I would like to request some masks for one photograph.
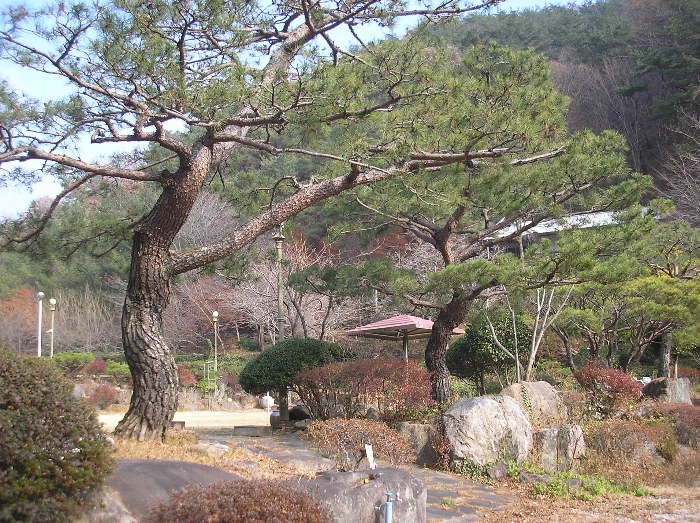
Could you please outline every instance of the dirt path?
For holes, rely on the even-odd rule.
[[[233,412],[223,411],[210,411],[178,412],[175,414],[174,421],[184,421],[187,429],[207,428],[216,429],[232,428],[236,426],[262,426],[269,425],[269,415],[265,410],[257,409]],[[106,432],[112,432],[118,423],[123,417],[125,413],[105,413],[99,415],[99,419],[103,426]]]

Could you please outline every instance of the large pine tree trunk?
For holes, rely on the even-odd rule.
[[[432,331],[425,350],[426,369],[431,373],[432,385],[431,393],[433,400],[441,404],[448,402],[452,396],[451,377],[445,361],[445,354],[454,328],[460,325],[465,318],[472,302],[469,298],[459,297],[455,295],[451,301],[439,314],[433,325]]]
[[[174,174],[179,182],[165,187],[158,201],[148,215],[140,223],[134,237],[130,270],[125,301],[122,314],[122,338],[126,359],[133,379],[133,390],[129,409],[115,429],[115,434],[131,439],[163,441],[177,408],[177,398],[179,383],[177,370],[171,350],[164,339],[162,318],[169,303],[171,292],[170,284],[172,276],[170,247],[176,235],[188,217],[207,175],[211,159],[211,150],[195,147],[187,169]]]
[[[141,234],[137,234],[134,245],[130,275],[122,317],[122,337],[126,359],[132,375],[133,389],[129,410],[116,427],[115,434],[128,438],[143,441],[153,440],[162,441],[177,409],[178,377],[177,369],[170,349],[164,340],[162,328],[162,318],[170,296],[170,278],[167,269],[168,252],[145,244]]]
[[[668,332],[662,335],[660,353],[659,351],[658,370],[657,377],[670,377],[671,375],[670,371],[672,348],[672,332]]]

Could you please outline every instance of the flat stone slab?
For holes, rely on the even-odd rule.
[[[272,426],[235,426],[233,432],[233,436],[248,437],[263,437],[272,436]]]
[[[461,515],[457,511],[447,509],[431,507],[429,506],[426,511],[426,515],[428,520],[439,519],[439,520],[457,517]]]
[[[460,494],[453,491],[444,490],[430,489],[428,494],[436,497],[440,499],[449,498],[454,499],[460,497]]]
[[[480,515],[465,515],[454,518],[446,519],[439,519],[440,523],[470,523],[478,521],[482,519]],[[432,520],[428,520],[429,522]],[[437,521],[439,520],[434,520]]]
[[[115,471],[106,478],[105,485],[119,494],[122,503],[132,516],[138,519],[144,518],[152,507],[167,502],[172,492],[180,490],[187,485],[194,484],[206,485],[221,481],[239,479],[239,477],[224,470],[195,463],[169,460],[116,459]]]

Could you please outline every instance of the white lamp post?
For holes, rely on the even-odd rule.
[[[217,360],[218,360],[217,356],[218,338],[218,317],[219,313],[216,310],[212,312],[214,329],[214,372],[216,376],[218,369]]]
[[[41,358],[42,332],[42,315],[43,305],[42,301],[45,295],[42,291],[37,293],[38,307],[38,328],[37,333],[38,337],[37,344],[37,356]]]
[[[56,307],[57,302],[55,298],[51,298],[49,301],[51,314],[50,347],[50,358],[52,358],[54,353],[54,318]]]

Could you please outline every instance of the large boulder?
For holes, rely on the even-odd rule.
[[[546,473],[554,473],[560,471],[567,471],[575,469],[581,458],[585,457],[586,447],[581,426],[571,424],[556,428],[549,428],[538,431],[533,435],[533,449],[532,456],[534,461],[539,464]]]
[[[523,409],[532,425],[538,427],[557,427],[566,421],[567,416],[566,407],[561,400],[558,392],[548,382],[542,381],[536,382],[522,382],[513,384],[502,390],[501,395],[511,397],[516,400]]]
[[[305,420],[313,418],[312,417],[310,412],[304,405],[298,404],[289,409],[289,417],[290,421],[300,421]]]
[[[384,521],[384,512],[387,493],[392,493],[392,500],[399,498],[393,504],[393,521],[404,523],[426,523],[427,490],[423,482],[411,475],[408,471],[390,468],[377,468],[379,469],[353,472],[328,471],[311,480],[299,480],[298,484],[310,491],[315,498],[321,500],[333,513],[338,523],[372,523]]]
[[[236,479],[240,477],[220,469],[199,464],[172,460],[117,459],[114,472],[107,477],[104,487],[95,498],[96,508],[82,514],[76,523],[134,523],[146,517],[152,507],[169,501],[171,493],[191,484],[207,485],[215,482]]]
[[[416,458],[415,463],[420,465],[433,466],[438,462],[439,457],[433,445],[436,435],[436,429],[432,425],[404,422],[399,424],[396,430],[411,444],[416,454]]]
[[[446,437],[451,451],[451,465],[455,466],[465,460],[478,466],[486,466],[505,460],[512,460],[520,463],[526,459],[532,447],[532,427],[524,411],[513,398],[506,396],[493,396],[461,399],[449,408],[443,416]]]
[[[693,404],[690,395],[690,382],[688,378],[658,378],[651,381],[644,387],[643,392],[645,396],[650,397],[662,402]]]

